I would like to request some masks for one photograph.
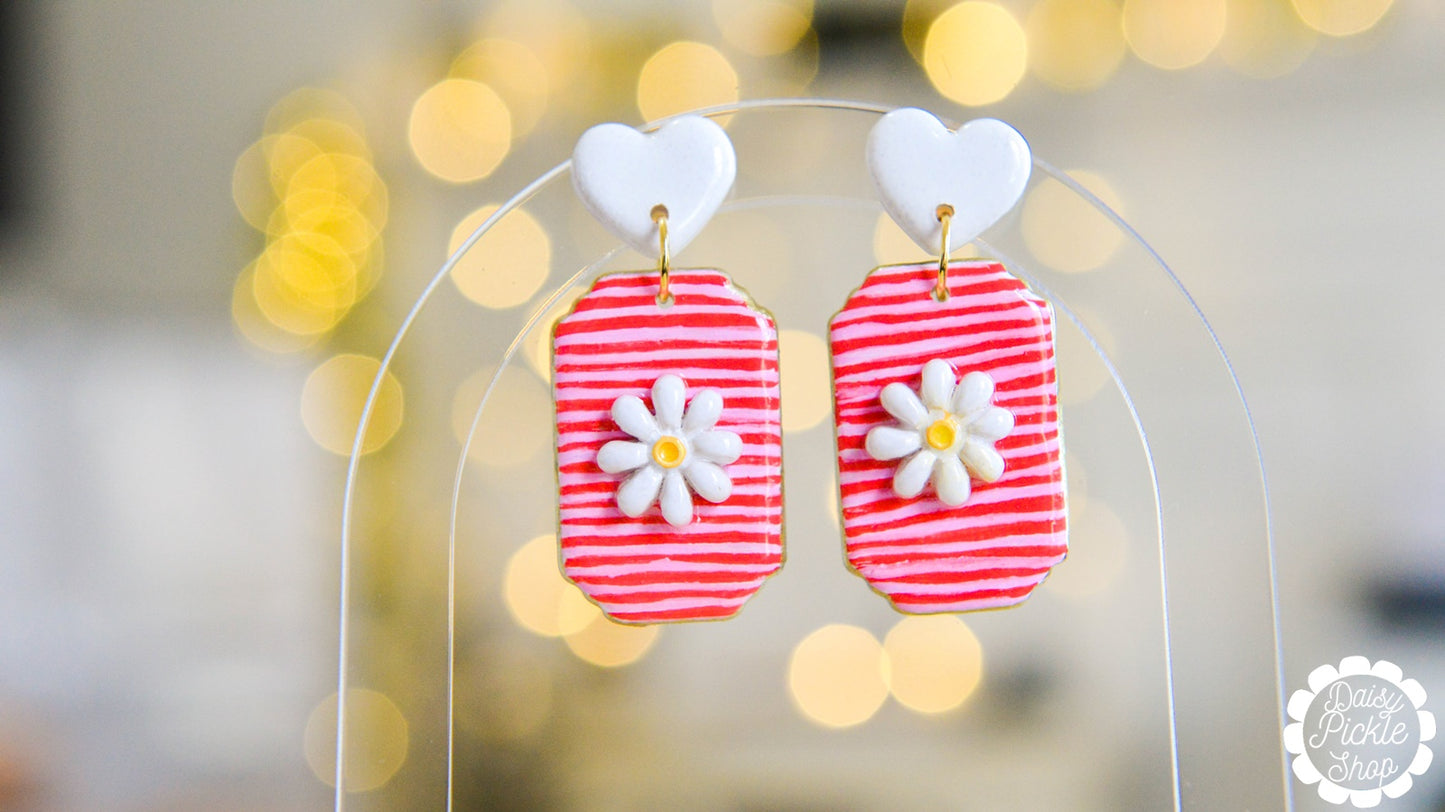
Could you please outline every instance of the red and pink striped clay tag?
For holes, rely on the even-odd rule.
[[[950,296],[940,303],[930,295],[939,275],[937,263],[876,268],[829,324],[835,383],[835,413],[842,514],[849,565],[903,612],[935,613],[1006,607],[1023,601],[1067,553],[1065,486],[1058,418],[1051,307],[995,261],[952,262],[946,274]],[[973,370],[988,374],[995,386],[992,403],[1013,413],[1014,427],[993,445],[1005,461],[1003,474],[991,483],[973,477],[968,499],[957,508],[943,504],[931,485],[911,499],[896,495],[892,480],[902,460],[876,460],[865,448],[865,438],[872,428],[899,424],[880,403],[880,392],[896,381],[918,392],[924,366],[935,358],[948,362],[961,378]]]
[[[560,546],[564,574],[613,619],[634,624],[732,617],[782,564],[782,484],[778,349],[776,324],[721,272],[713,270],[671,270],[671,305],[658,306],[659,275],[656,271],[603,275],[554,328],[554,395],[556,400]],[[730,482],[730,491],[717,503],[702,495],[720,496],[708,488],[687,490],[692,502],[691,520],[681,527],[663,517],[664,492],[634,519],[620,509],[617,490],[641,469],[654,465],[652,474],[664,475],[692,455],[700,460],[712,448],[701,439],[707,431],[737,454],[735,461],[719,465]],[[668,375],[681,380],[687,412],[684,431],[646,433],[649,418],[663,425],[680,403],[661,403],[668,384],[657,382]],[[622,451],[651,449],[641,466],[621,471],[635,462],[597,455],[614,440]],[[618,425],[615,403],[640,398],[621,414],[631,433]],[[717,418],[706,426],[695,424],[709,407]],[[731,459],[734,454],[713,451],[712,461]],[[711,389],[722,402],[718,412],[713,395],[698,396]]]

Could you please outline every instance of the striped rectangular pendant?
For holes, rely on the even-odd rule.
[[[615,273],[599,278],[554,331],[554,376],[561,559],[565,575],[614,620],[636,624],[732,617],[782,564],[781,435],[777,330],[774,321],[718,270],[671,270],[671,304],[658,304],[658,272]]]
[[[951,263],[947,276],[949,297],[939,302],[931,294],[938,277],[938,263],[875,268],[830,323],[841,510],[849,565],[900,611],[912,613],[951,612],[1006,607],[1023,601],[1067,553],[1065,487],[1058,416],[1051,306],[995,261],[974,260]]]

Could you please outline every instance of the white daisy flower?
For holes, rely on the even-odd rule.
[[[898,467],[892,482],[894,492],[904,499],[918,496],[930,480],[940,501],[952,507],[964,504],[971,493],[970,477],[994,483],[1004,472],[1004,460],[994,447],[994,442],[1008,435],[1014,427],[1014,417],[1008,410],[991,405],[996,382],[986,373],[978,371],[968,372],[959,383],[952,365],[936,358],[923,365],[921,398],[903,383],[895,382],[885,386],[880,395],[881,405],[902,424],[898,426],[879,426],[870,430],[865,441],[866,452],[879,462],[907,457]]]
[[[598,467],[609,474],[633,472],[617,489],[616,500],[620,511],[636,519],[659,501],[664,519],[675,527],[684,527],[694,519],[693,502],[689,488],[708,502],[721,503],[730,497],[733,482],[721,466],[735,462],[741,456],[742,442],[735,432],[712,429],[723,409],[723,399],[713,388],[700,391],[687,404],[685,382],[678,376],[669,374],[658,377],[652,389],[655,418],[637,396],[627,395],[615,399],[610,412],[617,425],[637,441],[616,440],[608,442],[599,450],[596,460]]]

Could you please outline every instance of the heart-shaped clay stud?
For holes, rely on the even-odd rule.
[[[617,237],[642,254],[656,258],[660,253],[659,228],[653,217],[654,207],[664,206],[667,212],[669,253],[676,253],[692,240],[710,220],[732,187],[736,173],[735,151],[725,131],[713,121],[699,116],[686,116],[670,121],[649,134],[619,123],[598,124],[582,134],[572,156],[572,174],[575,190],[589,212]]]
[[[943,233],[938,211],[943,204],[954,208],[949,231],[949,252],[978,236],[1012,209],[1022,195],[1031,174],[1032,160],[1029,146],[1019,131],[997,119],[975,119],[952,132],[933,114],[917,108],[901,108],[884,115],[871,130],[867,146],[867,164],[885,210],[918,245],[930,253],[939,252]]]

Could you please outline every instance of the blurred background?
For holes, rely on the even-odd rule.
[[[755,98],[821,96],[923,106],[955,121],[988,114],[1015,123],[1036,151],[1124,215],[1182,279],[1220,336],[1252,409],[1271,493],[1285,690],[1300,688],[1312,668],[1356,653],[1397,663],[1435,696],[1445,696],[1445,568],[1441,401],[1445,368],[1430,304],[1445,291],[1438,227],[1445,170],[1445,7],[1431,0],[778,0],[231,3],[0,4],[0,810],[313,809],[329,805],[335,747],[339,540],[347,461],[360,408],[393,335],[442,262],[501,202],[565,157],[585,127]],[[735,621],[656,630],[609,625],[556,573],[546,327],[580,290],[543,305],[573,273],[643,267],[579,209],[564,175],[489,232],[422,309],[380,391],[357,474],[351,581],[349,809],[439,809],[447,775],[447,537],[456,519],[456,797],[458,809],[1103,809],[1168,807],[1172,802],[1159,552],[1147,463],[1123,397],[1077,326],[1060,323],[1060,377],[1068,446],[1074,554],[1021,609],[959,618],[901,619],[843,567],[836,523],[824,325],[870,266],[924,258],[877,210],[860,163],[870,115],[805,110],[732,116],[741,172],[734,203],[677,261],[728,269],[780,322],[785,380],[788,564]],[[1088,289],[1146,255],[1059,183],[1038,178],[1008,224],[1022,272]],[[1139,343],[1104,310],[1078,313],[1102,350],[1126,359]],[[1394,809],[1445,809],[1445,768],[1435,768]],[[542,327],[524,336],[472,433],[481,398],[514,335],[540,310]],[[1201,476],[1197,486],[1230,512],[1229,486]],[[1263,533],[1218,538],[1220,547],[1263,544]],[[1326,808],[1301,787],[1298,808]]]

